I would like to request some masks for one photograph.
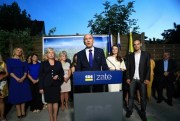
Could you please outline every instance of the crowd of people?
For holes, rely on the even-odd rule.
[[[68,55],[66,51],[60,52],[57,58],[53,48],[48,48],[45,53],[42,61],[39,61],[38,55],[34,53],[25,59],[23,49],[19,47],[14,49],[12,57],[3,62],[2,56],[0,56],[0,120],[6,121],[4,114],[5,105],[4,98],[8,97],[8,103],[15,105],[18,119],[25,118],[26,116],[25,104],[29,101],[30,110],[34,113],[39,113],[46,105],[48,110],[50,121],[57,121],[58,110],[59,106],[62,111],[69,108],[69,100],[73,101],[73,95],[74,91],[83,92],[99,92],[106,91],[105,86],[109,92],[117,92],[123,90],[125,106],[127,107],[126,117],[129,118],[133,112],[134,101],[136,98],[141,107],[141,115],[143,121],[147,121],[146,114],[146,102],[151,100],[151,95],[156,96],[157,93],[157,103],[160,103],[164,100],[168,105],[172,106],[173,102],[172,100],[175,80],[180,79],[175,77],[175,73],[177,72],[176,64],[174,60],[170,59],[170,52],[164,52],[162,60],[154,61],[150,54],[140,49],[142,45],[141,40],[137,39],[133,42],[134,52],[126,56],[126,58],[122,58],[117,45],[113,45],[111,54],[106,59],[103,50],[94,46],[94,39],[92,35],[88,34],[84,36],[85,48],[74,55],[72,62],[68,59]],[[119,70],[123,71],[123,84],[111,84],[107,85],[79,86],[73,88],[73,73],[76,71],[100,71],[103,70],[108,70],[112,71]],[[167,92],[167,99],[163,94],[163,89],[165,88]]]

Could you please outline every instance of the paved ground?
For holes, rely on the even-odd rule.
[[[156,103],[156,99],[155,101],[152,97],[152,99],[149,103],[148,101],[147,110],[147,115],[148,121],[179,121],[180,119],[180,99],[173,99],[173,106],[170,106],[163,102],[159,104]],[[38,113],[33,113],[28,110],[27,113],[27,117],[21,120],[24,121],[49,121],[48,118],[48,114],[47,109],[45,109]],[[58,116],[58,121],[73,121],[73,108],[69,108],[71,109],[63,111],[59,111]],[[139,105],[135,103],[135,108],[131,117],[130,118],[126,118],[125,115],[125,109],[123,109],[123,121],[141,121],[140,117],[138,114]],[[12,107],[10,111],[7,116],[7,121],[19,121],[16,115],[15,107]]]

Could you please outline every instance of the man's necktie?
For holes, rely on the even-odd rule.
[[[90,48],[89,53],[89,63],[92,68],[93,65],[93,61],[92,50]]]

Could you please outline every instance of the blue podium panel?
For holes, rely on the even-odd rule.
[[[89,85],[104,84],[115,84],[122,83],[122,71],[83,71],[79,72],[74,72],[74,85]]]

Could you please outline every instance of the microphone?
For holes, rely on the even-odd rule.
[[[107,62],[109,62],[114,66],[115,70],[117,70],[115,65],[107,58],[105,59],[109,61]]]

